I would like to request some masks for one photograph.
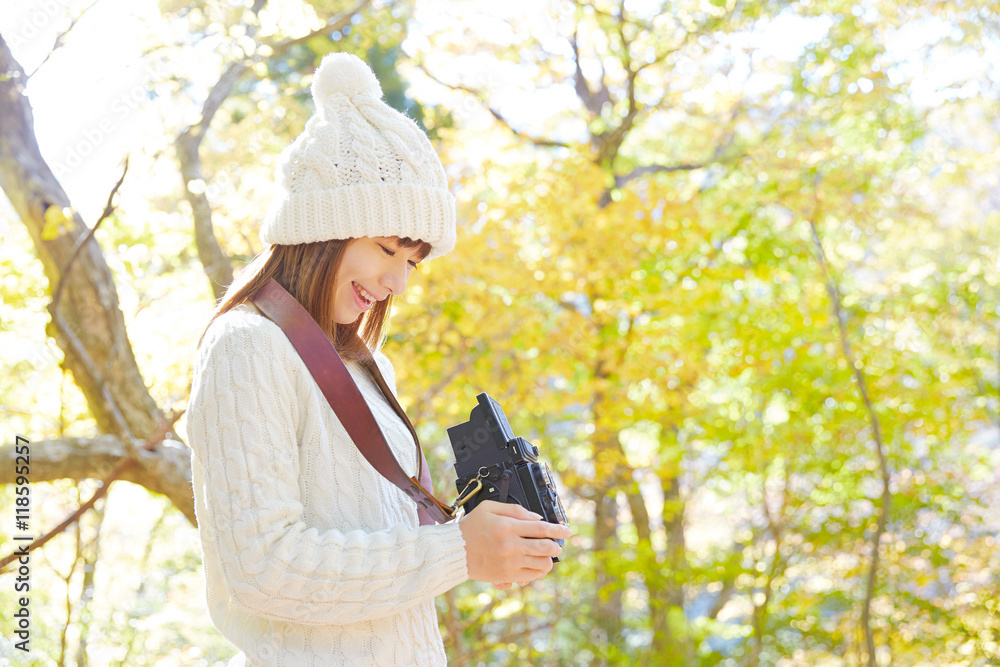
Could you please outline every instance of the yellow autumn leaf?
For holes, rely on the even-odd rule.
[[[68,229],[67,221],[73,214],[72,208],[66,207],[62,207],[51,205],[45,209],[44,218],[44,223],[42,231],[42,236],[43,240],[52,240]]]

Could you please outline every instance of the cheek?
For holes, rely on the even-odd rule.
[[[329,306],[331,313],[335,312],[337,305],[343,301],[343,294],[345,291],[342,284],[337,283],[334,288],[329,291]]]

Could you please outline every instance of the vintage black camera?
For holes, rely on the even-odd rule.
[[[551,523],[568,524],[566,516],[547,465],[538,462],[538,448],[520,437],[514,437],[501,406],[484,392],[477,395],[478,404],[471,412],[469,421],[449,428],[448,433],[456,459],[457,487],[459,495],[458,503],[464,506],[467,513],[486,500],[519,504]]]

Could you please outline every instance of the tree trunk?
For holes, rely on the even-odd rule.
[[[688,578],[688,568],[684,530],[685,504],[681,496],[678,474],[661,477],[661,482],[664,494],[663,519],[667,540],[664,568],[665,578],[662,586],[650,591],[652,609],[660,611],[654,617],[654,647],[657,653],[671,660],[668,664],[685,665],[694,663],[694,646],[691,640],[684,608],[685,596],[684,583]]]
[[[594,620],[596,628],[601,636],[594,639],[602,645],[619,645],[621,637],[622,594],[623,590],[618,576],[614,573],[617,568],[610,563],[618,555],[617,520],[618,505],[616,492],[605,488],[598,491],[596,502],[594,532],[594,549],[596,577],[594,612]]]
[[[84,244],[67,278],[61,274],[77,246],[89,232],[40,153],[34,134],[32,110],[24,93],[25,75],[0,35],[0,162],[0,185],[28,230],[53,293],[60,281],[67,279],[59,308],[70,329],[69,334],[79,340],[93,362],[91,367],[73,351],[65,335],[49,330],[65,354],[64,366],[69,367],[102,431],[114,433],[120,432],[102,394],[105,387],[115,400],[127,426],[135,437],[142,439],[153,434],[163,416],[144,384],[128,340],[113,278],[96,241],[91,237]],[[50,225],[46,230],[46,214]]]
[[[201,167],[199,148],[215,114],[238,80],[248,70],[244,61],[231,65],[213,87],[203,107],[199,122],[186,128],[178,137],[175,144],[184,190],[184,196],[191,206],[194,220],[194,233],[198,255],[212,288],[214,297],[217,302],[221,300],[233,279],[232,267],[229,256],[222,250],[214,233],[211,204],[208,199]],[[201,183],[201,187],[194,187],[195,182]]]
[[[113,277],[100,249],[40,153],[34,133],[32,109],[24,92],[25,74],[0,35],[0,186],[27,228],[50,285],[50,294],[62,290],[58,305],[49,309],[54,321],[46,329],[64,352],[63,366],[70,370],[101,430],[121,438],[121,455],[138,448],[140,442],[157,434],[165,419],[144,383],[128,339]],[[193,521],[189,458],[182,459],[173,448],[161,446],[137,456],[139,466],[126,475],[154,491],[160,489]],[[95,476],[95,465],[86,453],[63,457],[58,467],[60,477],[79,479]],[[33,480],[56,479],[55,472],[46,472],[44,461],[60,459],[55,451],[48,457],[43,442],[32,445]],[[68,274],[63,274],[73,254],[77,253]]]
[[[222,250],[215,236],[212,218],[212,209],[204,188],[195,188],[194,182],[204,183],[198,152],[201,135],[194,132],[193,126],[179,136],[176,143],[176,148],[184,190],[184,196],[191,206],[194,220],[194,235],[199,259],[210,282],[214,299],[219,302],[232,282],[233,274],[229,256]]]

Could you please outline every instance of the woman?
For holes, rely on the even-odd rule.
[[[380,86],[368,66],[352,55],[335,54],[325,57],[313,78],[312,93],[317,111],[300,135],[282,154],[278,172],[282,195],[265,218],[260,237],[266,249],[237,277],[200,340],[187,419],[188,438],[193,452],[193,481],[211,619],[221,633],[242,651],[229,664],[261,666],[378,665],[441,665],[446,661],[432,598],[471,578],[503,587],[544,577],[561,548],[552,539],[569,537],[569,528],[540,521],[538,516],[514,505],[485,502],[461,521],[419,526],[415,503],[365,461],[282,330],[249,301],[272,277],[301,303],[333,341],[392,450],[407,474],[415,474],[418,464],[412,436],[361,361],[371,359],[393,395],[396,391],[392,365],[380,351],[392,297],[401,295],[416,264],[448,252],[455,242],[455,209],[443,169],[428,139],[411,120],[382,103]]]

